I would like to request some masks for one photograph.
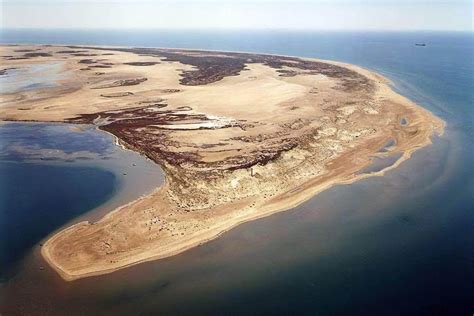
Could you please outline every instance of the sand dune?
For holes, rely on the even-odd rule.
[[[403,162],[417,149],[430,144],[430,137],[435,133],[442,133],[444,122],[391,89],[386,79],[370,71],[348,64],[294,57],[224,52],[106,47],[25,46],[41,54],[27,56],[14,46],[2,46],[2,55],[4,71],[0,76],[8,76],[8,68],[24,68],[34,64],[61,61],[63,74],[55,86],[0,94],[0,120],[30,120],[96,124],[100,128],[115,135],[122,146],[142,153],[160,165],[167,175],[166,184],[149,195],[115,210],[96,223],[82,222],[57,233],[44,244],[41,254],[64,279],[71,280],[110,272],[145,261],[171,256],[203,243],[244,222],[290,209],[335,184],[352,182],[363,177],[379,175]],[[397,153],[400,158],[388,168],[372,173],[358,172],[371,164],[373,157],[384,157]],[[12,75],[9,80],[23,80]],[[389,141],[392,145],[381,151]]]

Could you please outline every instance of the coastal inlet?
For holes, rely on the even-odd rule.
[[[135,153],[123,150],[115,145],[113,137],[89,125],[3,122],[0,126],[0,227],[0,268],[2,283],[16,274],[16,263],[35,246],[42,246],[44,238],[56,230],[82,220],[96,221],[109,211],[115,208],[150,192],[164,182],[164,175],[159,167]],[[44,262],[35,268],[44,268]]]

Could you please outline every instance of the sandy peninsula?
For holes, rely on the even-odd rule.
[[[42,256],[66,281],[107,273],[142,262],[172,256],[212,239],[242,223],[292,208],[335,184],[350,183],[367,176],[380,175],[409,158],[414,151],[429,144],[432,134],[443,132],[444,122],[426,110],[393,91],[388,81],[379,75],[356,66],[334,62],[293,57],[245,53],[168,49],[108,47],[45,46],[2,46],[1,51],[2,66],[0,76],[9,76],[10,83],[24,80],[25,73],[31,77],[31,70],[46,81],[16,89],[2,90],[0,102],[0,119],[67,122],[93,125],[116,136],[119,144],[144,155],[161,166],[166,175],[166,183],[151,194],[118,208],[96,222],[81,222],[59,232],[49,238],[42,248]],[[361,172],[376,160],[395,156],[399,158],[381,170]],[[34,68],[38,65],[54,65],[54,75],[50,67]]]

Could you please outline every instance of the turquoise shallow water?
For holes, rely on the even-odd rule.
[[[43,263],[37,255],[37,248],[17,265],[19,272],[0,288],[3,299],[1,306],[4,311],[42,315],[86,314],[109,315],[194,315],[198,314],[271,315],[303,314],[310,315],[471,315],[474,310],[474,123],[474,81],[474,38],[472,33],[350,33],[284,32],[136,31],[55,31],[47,32],[2,30],[1,37],[2,42],[26,42],[176,47],[267,52],[339,60],[360,65],[381,72],[393,81],[395,89],[443,118],[448,124],[444,136],[434,139],[434,144],[415,153],[414,157],[383,177],[371,178],[350,185],[338,186],[326,191],[293,210],[240,226],[216,240],[178,256],[125,269],[113,274],[66,283],[48,268],[40,272],[37,267]],[[426,42],[426,47],[415,47],[414,42]]]

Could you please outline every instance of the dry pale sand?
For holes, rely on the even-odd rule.
[[[443,131],[444,123],[434,115],[393,91],[383,77],[362,68],[342,63],[292,57],[223,52],[211,52],[176,50],[130,49],[113,47],[3,46],[1,50],[3,68],[24,68],[38,63],[63,62],[62,75],[56,86],[1,94],[0,105],[0,120],[64,121],[74,123],[91,123],[116,136],[121,146],[140,152],[161,165],[167,176],[165,185],[149,195],[116,209],[95,223],[82,222],[60,231],[47,240],[42,249],[42,255],[66,281],[110,272],[142,262],[171,256],[203,243],[242,223],[293,208],[318,193],[336,184],[349,183],[368,176],[380,175],[409,158],[414,151],[429,144],[432,135]],[[360,170],[370,165],[372,157],[385,157],[402,152],[395,164],[379,172],[360,175]],[[25,57],[25,50],[42,55]],[[383,151],[379,151],[390,141],[394,144]],[[23,80],[12,75],[10,80]]]

